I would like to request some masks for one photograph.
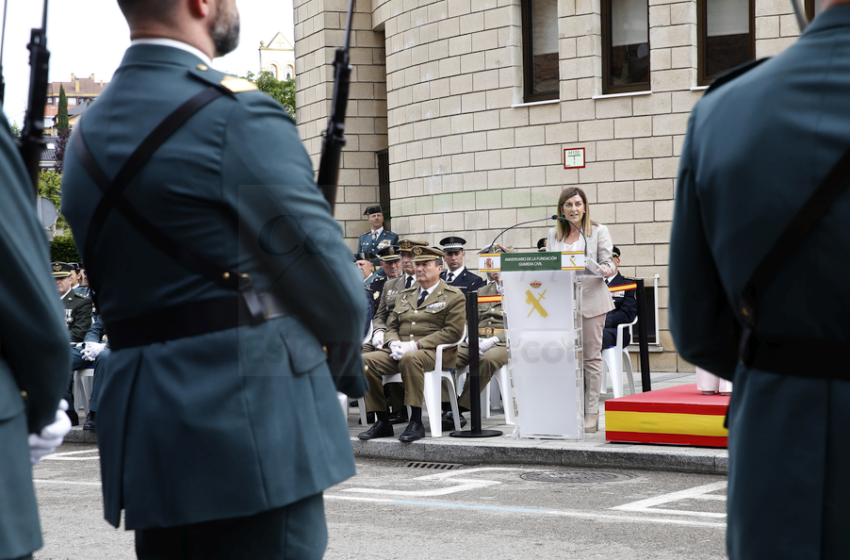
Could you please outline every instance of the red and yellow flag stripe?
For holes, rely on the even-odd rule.
[[[503,300],[501,295],[478,295],[478,304],[489,303],[499,303]]]
[[[613,293],[614,292],[634,290],[638,288],[636,283],[631,283],[629,284],[624,284],[613,286],[609,286],[609,291]]]

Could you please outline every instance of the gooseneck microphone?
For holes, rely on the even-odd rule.
[[[556,218],[559,223],[563,223],[568,224],[573,227],[577,229],[581,236],[584,240],[584,253],[585,259],[587,256],[587,240],[581,228],[577,226],[572,222],[565,217],[561,217],[553,216],[553,218]]]
[[[510,230],[517,227],[528,224],[540,221],[549,220],[559,220],[559,217],[556,215],[552,215],[551,217],[542,219],[532,220],[516,224],[509,227],[504,230],[496,236],[493,241],[488,247],[489,250],[492,250],[493,245],[495,245],[496,241],[505,233]]]

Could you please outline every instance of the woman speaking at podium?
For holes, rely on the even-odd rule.
[[[591,220],[587,198],[583,190],[576,187],[569,187],[561,193],[558,203],[558,225],[549,231],[546,246],[547,252],[579,251],[584,252],[586,247],[586,257],[598,263],[607,278],[615,273],[612,257],[613,244],[608,228]],[[583,320],[582,336],[584,379],[584,421],[586,433],[596,433],[598,421],[598,407],[602,376],[602,360],[601,355],[603,330],[607,313],[614,308],[613,301],[605,281],[600,277],[584,277],[581,283],[581,309]]]

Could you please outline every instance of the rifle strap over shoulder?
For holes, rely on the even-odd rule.
[[[252,318],[252,323],[262,322],[265,318],[262,304],[251,286],[250,278],[235,271],[226,269],[210,261],[184,246],[177,243],[160,231],[135,209],[123,195],[127,187],[162,144],[190,118],[206,105],[224,94],[217,87],[209,87],[186,101],[165,118],[141,143],[122,166],[116,176],[110,181],[87,147],[80,124],[73,140],[75,153],[90,176],[104,194],[93,213],[86,235],[83,255],[95,293],[99,290],[100,286],[97,278],[94,251],[103,226],[113,209],[117,209],[130,225],[158,249],[194,272],[223,287],[238,291]]]

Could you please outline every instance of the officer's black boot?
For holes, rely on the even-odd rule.
[[[96,431],[96,411],[90,411],[87,416],[86,421],[83,427],[83,430],[88,431]]]

